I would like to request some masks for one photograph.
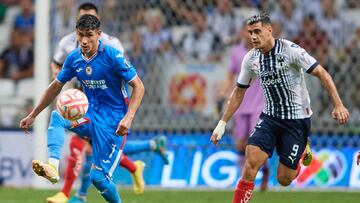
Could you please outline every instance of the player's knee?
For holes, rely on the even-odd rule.
[[[92,168],[90,172],[90,177],[91,181],[96,188],[101,192],[105,192],[103,191],[106,190],[107,186],[108,181],[109,182],[105,174],[102,170]]]
[[[60,114],[58,111],[55,110],[51,112],[51,116],[49,130],[52,127],[62,126],[64,119]]]
[[[278,174],[277,177],[277,179],[280,185],[285,186],[286,186],[290,185],[293,179],[290,175],[282,174]]]

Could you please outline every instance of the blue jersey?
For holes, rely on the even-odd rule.
[[[117,123],[126,115],[128,98],[127,94],[127,83],[136,77],[136,72],[132,65],[127,61],[123,54],[114,48],[104,44],[100,40],[98,51],[92,58],[86,59],[81,52],[80,48],[75,49],[68,55],[60,72],[57,77],[58,82],[65,83],[75,77],[79,80],[82,85],[84,91],[89,101],[89,110],[102,108],[109,109],[110,112],[106,111],[97,111],[98,116],[105,116]],[[112,116],[109,118],[109,112]]]

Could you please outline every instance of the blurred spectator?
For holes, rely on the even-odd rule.
[[[0,4],[0,25],[2,23],[4,19],[6,14],[7,6],[5,4],[1,3]]]
[[[54,16],[54,20],[55,22],[53,26],[56,31],[56,32],[53,33],[56,34],[55,39],[57,41],[64,36],[69,33],[73,32],[75,25],[75,21],[72,19],[75,19],[77,10],[76,11],[76,6],[74,6],[74,0],[58,0],[56,3],[56,12]]]
[[[23,37],[24,33],[20,30],[14,30],[11,35],[11,43],[9,47],[4,50],[0,57],[0,78],[9,78],[15,80],[19,80],[24,78],[33,77],[33,47],[28,42],[26,37]]]
[[[310,15],[305,17],[303,22],[302,23],[301,29],[298,35],[294,38],[294,42],[296,43],[309,52],[309,54],[315,56],[319,63],[322,64],[326,64],[326,59],[325,61],[328,51],[328,46],[327,37],[325,32],[318,29],[318,26],[313,15]]]
[[[122,31],[122,23],[120,23],[120,16],[122,12],[119,12],[119,10],[124,10],[120,8],[119,9],[119,5],[120,1],[114,0],[108,0],[103,2],[101,9],[105,12],[102,12],[101,15],[102,28],[105,32],[110,33],[118,33]]]
[[[203,13],[197,10],[192,10],[192,19],[191,21],[192,25],[191,29],[189,33],[185,34],[184,38],[181,40],[180,45],[182,50],[182,54],[188,59],[189,57],[200,61],[205,62],[217,61],[221,59],[220,54],[221,43],[220,38],[216,35],[210,30],[208,29],[206,19]]]
[[[145,51],[143,45],[143,40],[142,36],[139,32],[135,31],[131,34],[131,48],[125,52],[132,64],[136,69],[137,73],[141,79],[142,78],[143,78],[145,74],[146,70],[146,66],[150,64],[149,63],[153,57],[150,56],[150,53],[145,53]]]
[[[220,37],[223,44],[227,44],[229,42],[233,41],[236,36],[237,29],[237,25],[241,24],[242,19],[234,13],[232,2],[229,0],[217,0],[216,3],[216,7],[208,12],[207,16],[207,20],[208,26],[214,33]]]
[[[304,16],[310,15],[314,15],[316,16],[321,9],[321,0],[304,0],[300,1],[297,1],[298,5],[304,13]]]
[[[145,14],[146,28],[145,32],[143,34],[143,42],[144,50],[147,52],[153,52],[164,55],[167,59],[170,59],[171,57],[172,39],[172,35],[171,30],[168,29],[163,27],[164,20],[164,16],[163,15],[159,9],[149,9]]]
[[[279,2],[278,6],[272,14],[271,17],[272,21],[277,22],[281,25],[282,25],[284,38],[291,40],[296,36],[298,35],[299,30],[302,20],[303,16],[303,12],[298,8],[295,1],[293,0],[279,0]]]
[[[279,22],[275,21],[272,21],[271,26],[272,24],[273,36],[276,38],[284,38],[283,34],[283,30],[282,26]]]
[[[33,10],[33,5],[32,0],[22,0],[20,4],[21,8],[21,13],[16,16],[15,18],[14,27],[15,29],[19,29],[31,35],[33,35],[34,28],[35,24],[35,16]]]
[[[317,23],[323,31],[325,31],[328,37],[329,43],[329,45],[335,48],[340,48],[345,46],[350,43],[349,42],[349,37],[353,31],[352,23],[342,17],[337,11],[334,5],[334,0],[322,0],[321,3],[321,9],[316,17]]]
[[[353,53],[358,54],[358,51],[360,51],[360,25],[357,25],[357,27],[352,37],[351,36],[351,41],[347,47],[347,50],[349,53]]]

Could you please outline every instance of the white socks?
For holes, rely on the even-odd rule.
[[[49,161],[49,164],[53,165],[56,169],[58,172],[59,166],[59,160],[54,158],[49,158],[48,163]]]

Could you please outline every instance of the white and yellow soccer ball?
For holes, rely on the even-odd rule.
[[[60,94],[57,99],[56,105],[57,109],[63,117],[64,118],[70,120],[75,121],[81,118],[86,114],[88,107],[88,100],[86,96],[82,91],[75,89],[68,89]]]

